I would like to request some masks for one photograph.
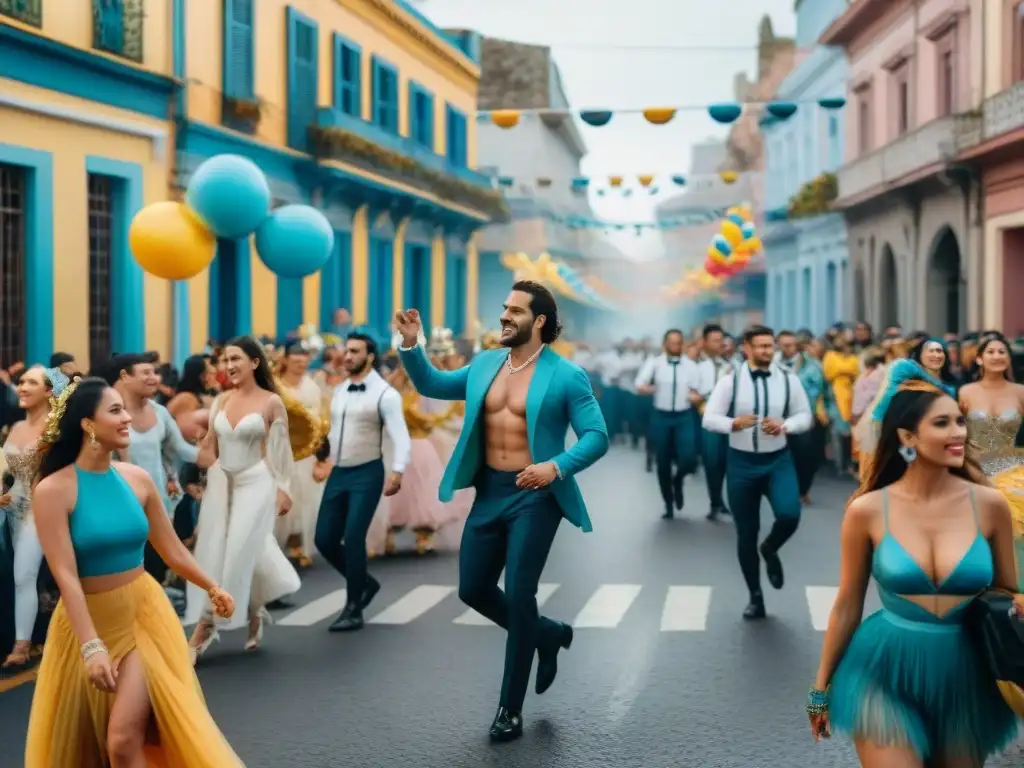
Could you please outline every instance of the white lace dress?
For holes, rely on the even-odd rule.
[[[234,597],[237,608],[232,619],[216,619],[218,629],[232,629],[247,626],[250,617],[268,603],[298,591],[301,583],[298,575],[281,550],[274,536],[278,488],[291,496],[290,484],[294,469],[287,423],[280,419],[273,421],[268,428],[263,413],[248,413],[233,427],[217,400],[211,410],[211,424],[218,443],[218,461],[209,469],[197,527],[196,558],[206,572]],[[190,625],[211,614],[209,598],[202,589],[189,584],[184,624]]]

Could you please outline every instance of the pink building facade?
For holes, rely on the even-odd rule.
[[[823,33],[819,43],[844,47],[850,66],[846,109],[847,141],[843,166],[839,172],[839,199],[836,205],[846,216],[854,278],[855,315],[879,327],[899,325],[909,330],[924,329],[934,333],[959,332],[981,325],[983,314],[983,231],[977,213],[985,195],[978,171],[960,162],[959,155],[977,136],[980,124],[983,25],[982,0],[853,0],[848,9]]]

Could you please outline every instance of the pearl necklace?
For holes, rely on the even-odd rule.
[[[511,352],[506,358],[506,362],[509,373],[512,374],[518,373],[535,361],[546,345],[542,344],[538,350],[520,365],[514,367],[511,361]]]

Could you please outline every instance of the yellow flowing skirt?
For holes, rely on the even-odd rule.
[[[160,744],[146,751],[150,768],[243,768],[243,764],[218,729],[207,708],[191,660],[182,624],[162,589],[152,577],[144,573],[130,583],[109,591],[85,596],[90,615],[113,660],[124,657],[133,650],[140,652]],[[107,768],[110,764],[106,748],[107,726],[116,695],[99,691],[88,681],[79,645],[61,600],[52,616],[35,690],[28,729],[25,768]]]
[[[1009,503],[1013,519],[1016,562],[1018,575],[1018,590],[1024,593],[1024,465],[1019,465],[993,475],[990,479],[995,487],[1002,493]],[[1024,691],[1020,687],[1001,680],[998,684],[1005,701],[1019,716],[1024,717]]]

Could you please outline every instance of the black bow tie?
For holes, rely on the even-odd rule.
[[[755,369],[751,369],[751,375],[754,380],[761,379],[768,379],[770,376],[770,370]]]
[[[350,392],[366,392],[366,384],[349,384],[347,391]]]

